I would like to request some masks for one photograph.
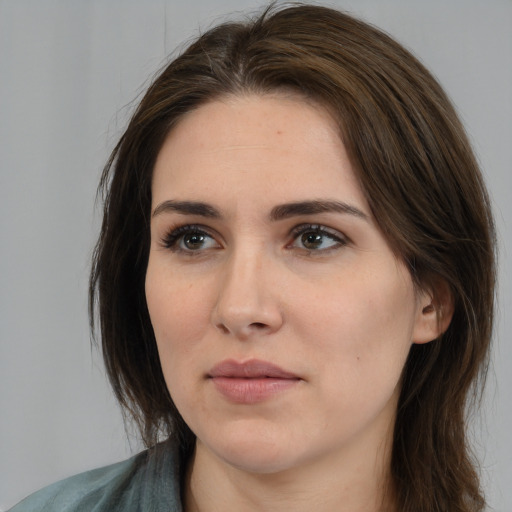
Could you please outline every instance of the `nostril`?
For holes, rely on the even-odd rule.
[[[266,324],[259,322],[253,322],[255,323],[251,323],[250,326],[253,327],[258,330],[263,329],[267,327]]]
[[[229,329],[223,324],[221,323],[217,325],[217,327],[223,334],[227,334],[229,333]]]

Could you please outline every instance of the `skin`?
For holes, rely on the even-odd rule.
[[[298,97],[281,95],[227,97],[207,104],[186,115],[167,137],[155,164],[152,188],[151,246],[146,279],[146,296],[166,383],[180,413],[197,436],[196,450],[190,465],[185,491],[187,511],[313,510],[362,511],[392,510],[392,494],[384,492],[389,479],[390,450],[401,373],[412,343],[426,343],[440,334],[429,294],[416,290],[405,266],[394,255],[371,214],[333,120],[325,110]],[[208,376],[213,366],[229,358],[241,362],[256,359],[268,361],[299,377],[292,386],[254,404],[235,403],[221,394]],[[297,212],[276,220],[271,214],[281,204],[320,200],[349,204],[347,211]],[[204,202],[216,210],[217,218],[164,205],[166,201]],[[298,234],[294,229],[305,224],[313,226]],[[178,227],[193,225],[183,231],[168,237]]]

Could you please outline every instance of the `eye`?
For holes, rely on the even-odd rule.
[[[184,252],[189,253],[200,252],[211,249],[216,249],[221,247],[220,245],[211,234],[199,226],[191,225],[185,225],[171,230],[162,240],[162,245],[167,248],[175,252]]]
[[[303,249],[310,252],[316,251],[317,252],[325,251],[343,246],[347,244],[347,240],[341,233],[326,227],[319,225],[303,225],[297,227],[293,230],[292,235],[294,238],[290,246],[296,248]]]

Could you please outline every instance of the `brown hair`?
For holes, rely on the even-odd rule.
[[[452,105],[437,82],[416,58],[383,32],[341,12],[319,6],[297,5],[279,9],[271,8],[251,22],[225,24],[209,30],[166,67],[149,88],[106,165],[100,186],[105,193],[104,220],[95,253],[90,285],[91,325],[98,316],[106,367],[117,398],[137,422],[146,445],[153,445],[159,435],[173,436],[186,452],[195,439],[175,408],[164,381],[145,299],[144,285],[150,240],[151,177],[155,160],[165,137],[181,117],[204,103],[223,95],[292,90],[325,106],[339,124],[340,133],[377,222],[397,255],[407,263],[417,287],[435,292],[440,282],[450,290],[455,311],[449,328],[438,340],[422,345],[413,345],[403,372],[403,384],[396,418],[391,469],[399,511],[482,511],[484,504],[477,474],[467,442],[465,427],[469,402],[485,374],[492,327],[495,276],[493,223],[488,197],[473,153]]]

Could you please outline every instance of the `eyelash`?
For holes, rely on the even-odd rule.
[[[214,239],[214,237],[203,226],[187,224],[170,229],[161,241],[163,247],[171,250],[174,252],[183,252],[189,254],[199,253],[200,251],[187,250],[179,247],[179,244],[185,235],[190,234],[200,235]]]
[[[347,245],[349,242],[348,238],[338,231],[326,227],[322,225],[314,224],[303,224],[293,228],[291,232],[292,242],[287,245],[287,247],[293,247],[293,245],[301,236],[309,233],[328,238],[336,243],[334,246],[322,249],[309,249],[305,247],[301,249],[309,254],[319,253],[323,254]]]
[[[344,246],[348,244],[349,240],[339,232],[318,224],[303,224],[293,228],[290,232],[291,242],[286,245],[286,249],[293,249],[294,245],[301,236],[309,233],[319,236],[327,238],[336,243],[331,247],[320,249],[309,249],[306,247],[296,247],[308,254],[323,254]],[[170,229],[161,241],[163,247],[174,252],[181,252],[190,255],[198,255],[205,251],[200,249],[196,251],[192,249],[186,249],[178,246],[186,235],[195,235],[204,236],[215,240],[215,238],[210,232],[200,225],[187,224]]]

